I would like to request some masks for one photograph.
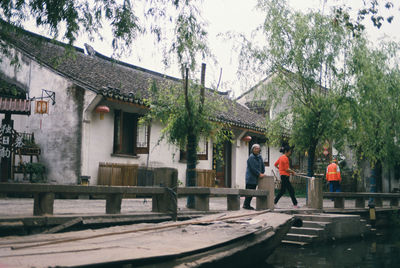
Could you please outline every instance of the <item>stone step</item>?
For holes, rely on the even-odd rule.
[[[324,214],[297,214],[296,217],[302,219],[303,221],[307,221],[328,222],[332,222],[332,220],[335,216],[336,215]]]
[[[326,241],[337,237],[341,238],[349,236],[349,232],[355,232],[360,231],[360,233],[364,233],[369,228],[367,222],[360,220],[360,217],[355,215],[322,214],[296,214],[295,217],[302,220],[302,227],[294,227],[293,225],[282,241],[282,243],[303,246],[307,244],[316,243]]]
[[[300,242],[311,243],[317,240],[318,238],[318,236],[316,235],[309,235],[297,234],[287,233],[283,240],[292,241]]]
[[[290,231],[287,233],[294,234],[312,235],[314,235],[319,236],[317,237],[323,236],[324,230],[325,232],[324,228],[318,228],[300,227],[291,227]]]
[[[327,225],[331,224],[331,222],[325,222],[315,221],[303,220],[303,227],[310,228],[320,228],[325,229]]]
[[[282,240],[281,242],[284,244],[288,245],[301,246],[305,246],[310,244],[306,242],[295,241],[283,240]]]

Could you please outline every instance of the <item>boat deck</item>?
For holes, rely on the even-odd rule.
[[[289,230],[293,216],[287,214],[264,211],[237,211],[214,214],[187,221],[177,222],[149,223],[135,224],[90,230],[77,231],[54,234],[38,234],[26,236],[11,236],[0,238],[0,265],[7,267],[60,267],[113,264],[120,263],[141,264],[152,263],[190,256],[231,244],[236,242],[232,256],[240,249],[239,244],[242,246],[248,244],[243,250],[250,246],[248,238],[261,234],[265,239],[274,236],[278,229],[287,224],[285,233]],[[213,254],[207,253],[208,261]],[[200,260],[196,260],[197,265]]]

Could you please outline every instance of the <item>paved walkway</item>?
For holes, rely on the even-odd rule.
[[[54,215],[60,216],[73,215],[94,215],[105,214],[106,200],[89,199],[54,199]],[[0,198],[0,218],[11,217],[26,217],[33,216],[33,198]],[[138,198],[134,199],[122,199],[121,214],[134,214],[142,212],[151,212],[152,208],[152,198]],[[299,209],[294,209],[290,197],[284,195],[279,201],[275,209],[276,212],[282,211],[293,210],[305,211],[310,209],[306,207],[306,198],[297,197]],[[226,197],[211,197],[209,206],[211,211],[219,211],[227,209],[227,204]],[[186,207],[186,197],[178,199],[178,207],[180,211],[190,211]],[[334,202],[329,199],[323,199],[323,209],[334,208]],[[355,200],[345,200],[345,208],[355,208]],[[383,206],[390,207],[389,200],[383,200]],[[254,197],[250,205],[256,208],[256,201]],[[241,197],[241,205],[243,205],[244,197]]]
[[[55,199],[54,204],[54,215],[88,214],[101,214],[105,213],[105,200],[68,199]],[[8,217],[25,216],[25,217],[33,215],[33,198],[0,198],[0,218]],[[122,203],[121,212],[123,214],[128,214],[140,212],[150,212],[152,208],[152,198],[137,198],[135,199],[123,199]],[[210,199],[210,210],[227,210],[226,197],[214,197]],[[293,209],[293,206],[289,197],[283,196],[279,201],[276,208],[276,211]],[[186,198],[178,198],[178,206],[180,211],[188,210],[186,207]],[[307,210],[305,198],[297,198],[300,206],[300,210]],[[323,208],[333,208],[333,202],[330,200],[324,200]],[[253,198],[251,205],[255,207],[256,200]],[[244,198],[241,198],[241,204],[243,204]]]

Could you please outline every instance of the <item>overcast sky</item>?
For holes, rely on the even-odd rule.
[[[204,60],[207,65],[206,76],[206,86],[212,87],[217,85],[222,68],[221,82],[219,88],[222,91],[231,90],[236,97],[251,87],[258,81],[263,78],[262,75],[252,77],[247,81],[241,80],[239,81],[236,74],[238,65],[237,62],[237,53],[232,50],[232,42],[226,40],[216,35],[230,31],[243,33],[249,36],[252,30],[262,23],[264,16],[255,9],[256,0],[203,0],[203,7],[202,16],[208,23],[209,45],[218,62],[216,64],[210,60]],[[162,63],[162,54],[159,49],[155,48],[151,39],[141,38],[136,43],[136,45],[131,56],[121,58],[120,60],[145,68],[177,77],[180,76],[178,70],[175,66],[166,70]],[[323,9],[325,14],[328,14],[331,6],[344,3],[348,6],[352,6],[355,11],[362,5],[362,0],[352,0],[348,1],[342,0],[328,0],[328,4],[321,0],[289,0],[290,6],[295,9],[305,12],[309,9],[319,10]],[[369,38],[375,42],[385,35],[394,40],[399,41],[400,15],[396,15],[392,24],[384,24],[380,30],[373,27],[371,21],[366,21],[368,28]],[[86,41],[91,44],[95,50],[104,55],[108,56],[112,56],[111,37],[106,37],[103,42],[98,41],[90,43],[86,39],[80,38],[74,45],[83,48]],[[31,27],[26,29],[38,32],[38,30]],[[40,34],[45,34],[45,31],[39,31]]]

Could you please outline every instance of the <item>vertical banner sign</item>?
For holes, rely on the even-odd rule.
[[[11,153],[22,147],[24,144],[22,140],[22,138],[11,126],[6,124],[7,125],[2,125],[0,129],[0,157],[5,158],[9,158],[11,157]]]

